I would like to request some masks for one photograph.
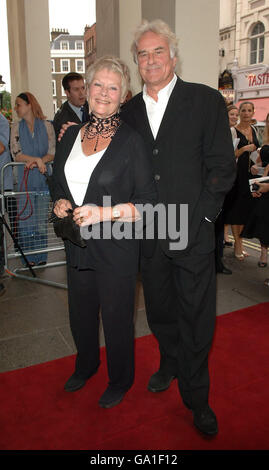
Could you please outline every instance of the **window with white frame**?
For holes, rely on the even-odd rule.
[[[264,59],[264,43],[265,39],[264,36],[265,28],[263,24],[264,23],[258,22],[252,29],[250,35],[250,64],[262,63]]]
[[[84,60],[82,59],[76,59],[76,72],[80,73],[84,73]]]
[[[56,80],[52,80],[52,86],[53,96],[56,96]]]
[[[61,41],[60,44],[61,49],[64,50],[68,50],[69,48],[69,42],[67,41]]]
[[[62,94],[62,96],[66,96],[66,93],[63,87],[64,86],[61,86]]]
[[[53,59],[51,59],[51,72],[55,72],[55,60]]]
[[[83,50],[83,42],[81,41],[76,41],[75,46],[77,50]]]
[[[68,59],[61,59],[61,72],[69,72],[70,70],[70,60]]]

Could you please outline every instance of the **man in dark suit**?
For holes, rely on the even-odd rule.
[[[53,122],[54,127],[56,136],[57,138],[62,126],[68,122],[77,123],[86,122],[88,119],[89,110],[88,103],[86,99],[86,92],[84,80],[81,74],[75,72],[71,72],[64,76],[62,81],[62,85],[67,97],[67,101],[65,101],[55,115]]]
[[[141,269],[148,323],[159,343],[160,355],[160,368],[150,379],[148,389],[153,392],[159,392],[167,389],[174,378],[178,380],[179,391],[186,407],[192,410],[195,426],[206,435],[214,435],[219,431],[215,414],[208,404],[209,388],[208,355],[213,338],[216,312],[216,284],[214,247],[215,243],[214,223],[221,210],[225,195],[232,186],[235,176],[234,154],[225,103],[219,92],[204,85],[184,82],[174,72],[177,60],[177,42],[175,36],[166,24],[159,20],[144,22],[137,30],[132,48],[144,86],[143,91],[126,103],[122,111],[122,117],[142,135],[152,160],[160,202],[167,209],[176,204],[176,228],[182,237],[175,242],[170,232],[164,239],[144,240],[142,244]],[[184,203],[188,208],[188,218],[181,208]],[[174,221],[168,220],[168,228]]]

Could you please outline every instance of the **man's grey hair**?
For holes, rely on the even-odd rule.
[[[90,66],[86,75],[86,83],[89,87],[93,80],[96,73],[101,70],[106,69],[118,73],[121,77],[121,96],[122,100],[125,98],[130,88],[130,74],[129,69],[125,62],[120,59],[116,57],[107,55],[102,57],[98,59]]]
[[[167,23],[159,19],[151,21],[143,20],[141,24],[137,28],[134,33],[134,40],[131,47],[131,51],[133,56],[134,62],[137,63],[137,46],[140,39],[142,35],[148,32],[152,32],[159,35],[163,36],[168,42],[170,50],[170,54],[171,58],[178,57],[178,41],[176,36],[174,32],[170,28]]]

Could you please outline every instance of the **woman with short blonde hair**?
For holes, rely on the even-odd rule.
[[[106,69],[119,74],[121,77],[121,92],[122,94],[121,99],[124,100],[130,88],[130,75],[129,70],[127,66],[121,59],[111,56],[107,55],[102,57],[94,62],[89,68],[88,72],[86,76],[86,83],[88,87],[89,87],[93,80],[96,73],[100,70]]]
[[[97,372],[100,363],[99,340],[99,311],[101,311],[105,338],[109,381],[107,388],[99,399],[99,407],[110,408],[119,404],[134,382],[134,337],[133,318],[137,270],[139,265],[139,240],[122,234],[118,237],[113,228],[119,228],[123,222],[133,229],[132,223],[142,217],[134,204],[156,204],[157,197],[152,169],[142,137],[122,121],[118,112],[128,90],[129,82],[129,73],[126,65],[118,58],[106,56],[97,60],[91,67],[87,78],[88,88],[87,96],[90,112],[89,121],[78,126],[70,126],[57,148],[54,167],[54,212],[57,217],[64,218],[69,210],[73,211],[74,220],[79,227],[88,228],[85,247],[78,246],[70,240],[65,240],[66,251],[70,325],[77,350],[77,356],[74,371],[65,384],[65,391],[74,392],[85,386],[87,381]]]

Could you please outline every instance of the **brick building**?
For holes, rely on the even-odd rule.
[[[90,65],[96,60],[96,23],[91,26],[86,25],[84,33],[84,40],[85,60],[85,71],[87,74],[87,70]]]
[[[84,39],[84,35],[70,35],[68,31],[64,29],[52,29],[51,34],[51,60],[52,80],[53,100],[54,114],[64,101],[66,101],[66,96],[62,86],[62,78],[69,72],[79,72],[84,78],[85,76]]]

